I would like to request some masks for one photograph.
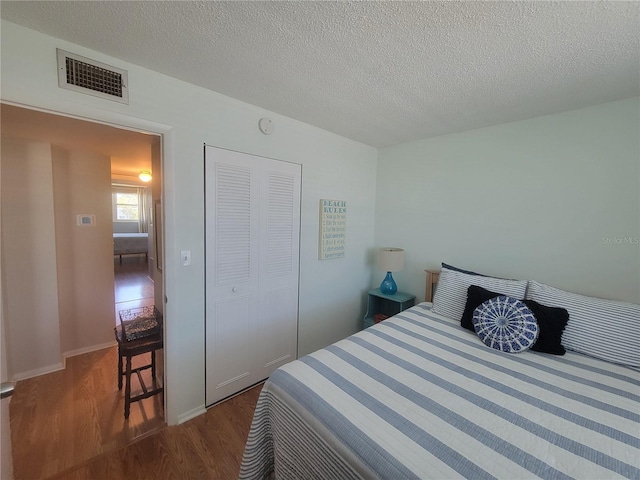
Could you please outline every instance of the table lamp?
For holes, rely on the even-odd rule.
[[[387,295],[394,295],[397,291],[397,285],[394,280],[391,272],[395,272],[403,270],[404,266],[404,250],[399,248],[386,247],[379,250],[378,255],[378,268],[383,271],[387,271],[386,276],[380,285],[380,292]]]

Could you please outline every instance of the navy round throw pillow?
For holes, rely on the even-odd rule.
[[[497,296],[483,303],[474,310],[473,317],[473,326],[479,338],[489,347],[510,353],[521,352],[528,349],[536,342],[539,332],[538,324],[532,312],[522,301],[506,296]]]

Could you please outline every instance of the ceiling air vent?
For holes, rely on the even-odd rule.
[[[76,91],[128,104],[127,71],[68,52],[57,48],[58,76],[59,87]]]

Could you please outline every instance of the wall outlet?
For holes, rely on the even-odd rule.
[[[189,250],[183,250],[185,251],[181,251],[181,256],[180,258],[181,266],[187,266],[191,265],[191,251]]]

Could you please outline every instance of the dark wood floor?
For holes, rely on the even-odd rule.
[[[256,387],[211,409],[205,414],[178,426],[167,427],[163,419],[162,395],[157,396],[132,404],[130,418],[125,422],[123,413],[124,403],[122,392],[117,389],[117,350],[115,347],[70,358],[65,370],[17,382],[10,406],[15,480],[56,479],[145,479],[184,478],[221,479],[236,478],[254,409],[261,387]]]
[[[259,385],[208,410],[207,413],[181,425],[169,427],[118,450],[101,456],[61,475],[54,477],[59,480],[156,479],[192,479],[225,480],[238,478],[242,456],[256,404],[262,385]]]
[[[178,426],[167,427],[164,420],[163,399],[160,395],[132,404],[130,417],[125,421],[123,392],[117,388],[117,350],[116,346],[69,358],[64,370],[17,382],[10,406],[15,480],[62,479],[142,479],[187,478],[220,479],[237,478],[243,450],[255,406],[261,387],[256,387],[211,409],[204,415]],[[116,313],[121,309],[153,304],[153,284],[147,275],[147,264],[143,258],[124,257],[122,265],[115,261]],[[149,354],[134,357],[134,367],[149,362]],[[141,391],[134,375],[132,395]],[[146,385],[150,384],[150,370],[144,370],[143,375]]]
[[[116,321],[118,321],[118,311],[144,306],[154,305],[154,284],[148,275],[148,265],[143,255],[131,255],[123,257],[121,264],[117,258],[114,261],[115,291],[115,307]]]
[[[158,395],[133,404],[129,420],[124,420],[124,403],[123,392],[117,389],[117,347],[112,347],[66,359],[66,366],[63,370],[17,382],[10,406],[10,414],[15,475],[16,479],[44,479],[83,463],[98,455],[118,449],[142,437],[165,427],[162,396]],[[148,354],[134,358],[134,366],[150,360]],[[150,370],[144,370],[145,382],[150,383]],[[133,390],[141,391],[135,377],[132,382]]]

